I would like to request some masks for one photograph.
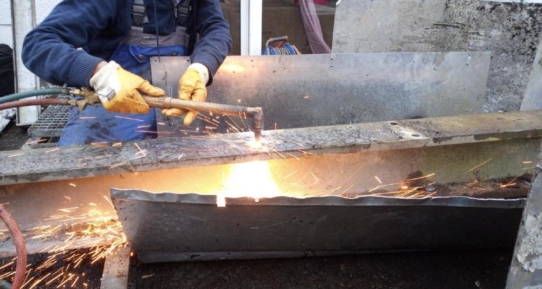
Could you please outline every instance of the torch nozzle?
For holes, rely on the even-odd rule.
[[[259,142],[261,138],[263,129],[263,109],[260,107],[255,107],[253,108],[249,108],[247,109],[251,110],[252,124],[256,142]]]

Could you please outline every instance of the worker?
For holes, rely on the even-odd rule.
[[[84,111],[72,110],[57,146],[78,145],[100,142],[125,141],[157,137],[155,113],[142,98],[141,93],[156,97],[164,96],[165,91],[150,84],[150,56],[190,56],[191,63],[179,80],[179,97],[186,100],[205,101],[207,93],[206,86],[211,84],[213,76],[230,50],[232,42],[228,22],[224,19],[218,0],[62,0],[44,20],[27,35],[23,44],[22,59],[27,68],[46,81],[58,85],[66,84],[75,87],[90,87],[95,90],[103,106],[88,106]],[[185,115],[184,124],[189,126],[196,117],[197,112],[174,109],[162,109],[162,114],[169,117]]]

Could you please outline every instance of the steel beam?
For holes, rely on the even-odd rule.
[[[254,134],[250,133],[215,135],[204,137],[157,139],[121,143],[55,148],[0,152],[0,185],[18,184],[122,174],[236,163],[257,160],[274,160],[335,154],[352,154],[368,152],[375,152],[410,149],[423,149],[453,145],[476,144],[491,142],[504,142],[495,146],[506,145],[520,139],[520,145],[528,145],[530,139],[535,142],[542,137],[542,110],[531,112],[516,112],[444,117],[439,118],[393,121],[282,130],[263,131],[263,148],[255,148],[249,145]],[[530,152],[531,162],[536,156],[537,148]]]
[[[253,133],[246,133],[184,138],[169,138],[93,146],[69,147],[0,152],[0,202],[5,203],[24,231],[37,226],[58,224],[58,220],[48,218],[66,207],[78,207],[81,215],[90,210],[98,210],[107,216],[115,216],[116,212],[108,200],[110,188],[137,189],[156,192],[195,193],[203,195],[213,195],[222,190],[235,164],[258,160],[267,161],[273,178],[285,196],[300,197],[351,194],[368,194],[376,189],[380,192],[398,190],[405,179],[415,171],[431,176],[426,179],[439,183],[466,182],[519,175],[532,170],[542,136],[542,111],[500,113],[308,128],[264,131],[264,147],[259,149],[249,146]]]

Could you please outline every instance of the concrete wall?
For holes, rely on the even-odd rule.
[[[487,2],[476,0],[384,0],[380,1],[364,0],[342,1],[337,10],[333,43],[333,51],[339,53],[380,52],[392,52],[396,51],[411,52],[446,51],[492,51],[492,57],[484,111],[515,111],[519,109],[533,66],[533,62],[542,27],[542,5],[538,4]]]

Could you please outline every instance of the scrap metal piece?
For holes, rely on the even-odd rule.
[[[443,197],[419,199],[409,199],[378,197],[362,197],[354,199],[335,197],[317,197],[302,199],[283,197],[255,200],[251,198],[226,198],[226,207],[217,207],[217,196],[190,194],[153,193],[137,190],[123,190],[111,189],[111,196],[128,240],[142,262],[160,262],[273,257],[314,256],[336,254],[369,252],[461,248],[485,248],[495,246],[509,246],[514,243],[524,201],[520,199],[508,200],[488,199],[484,200],[461,197]]]
[[[208,87],[208,102],[264,108],[266,121],[263,130],[307,127],[428,117],[481,113],[485,94],[490,58],[490,52],[447,52],[443,53],[377,53],[355,54],[321,54],[286,56],[228,56],[213,78],[213,84]],[[153,84],[165,89],[167,95],[176,96],[178,91],[178,79],[190,64],[189,57],[160,57],[151,59]],[[162,136],[185,136],[177,128],[181,120],[173,118],[164,118],[158,128]],[[233,131],[232,122],[240,130],[246,129],[241,121],[222,118],[213,132]],[[200,129],[209,123],[201,122]]]

